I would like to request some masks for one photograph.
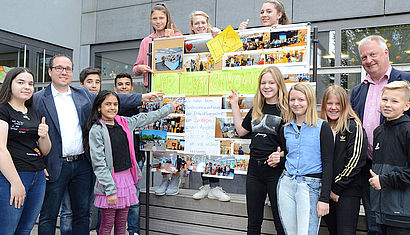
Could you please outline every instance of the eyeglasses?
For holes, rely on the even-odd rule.
[[[60,73],[64,72],[62,71],[65,70],[67,74],[68,73],[72,73],[73,71],[74,70],[70,67],[66,67],[66,68],[59,66],[55,67],[51,67],[51,69],[55,69],[56,72]]]

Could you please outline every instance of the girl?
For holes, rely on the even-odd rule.
[[[285,147],[286,157],[285,169],[280,178],[277,189],[278,193],[278,205],[280,217],[284,227],[285,232],[290,235],[305,234],[317,234],[319,229],[320,217],[329,213],[329,199],[332,176],[332,162],[334,145],[332,132],[328,123],[318,119],[318,115],[316,109],[316,101],[314,89],[310,85],[303,83],[299,83],[291,87],[289,94],[289,104],[290,108],[286,116],[286,121],[290,123],[286,125],[281,132],[283,147]],[[268,162],[271,166],[275,156],[271,156]]]
[[[237,132],[241,137],[250,133],[252,137],[250,148],[250,158],[246,184],[246,195],[248,219],[248,234],[260,234],[266,195],[267,193],[272,203],[271,207],[275,225],[278,234],[284,234],[283,228],[278,214],[276,188],[278,180],[284,168],[277,164],[267,165],[267,159],[277,148],[280,144],[279,131],[282,125],[282,115],[287,112],[288,107],[287,102],[287,91],[280,70],[274,66],[264,68],[259,77],[258,88],[253,103],[253,107],[242,121],[238,101],[238,93],[233,91],[230,99],[235,126]]]
[[[150,18],[154,33],[143,39],[140,45],[137,61],[134,64],[133,71],[136,76],[143,74],[144,76],[144,86],[148,88],[148,73],[154,73],[148,63],[149,58],[147,54],[149,51],[149,45],[154,38],[159,38],[177,36],[182,36],[182,34],[175,25],[172,19],[169,9],[165,3],[157,3],[152,7],[151,11]]]
[[[289,18],[286,13],[284,3],[279,0],[266,0],[263,4],[260,13],[260,20],[261,22],[264,27],[274,27],[272,26],[291,24],[291,20]],[[247,28],[249,23],[249,19],[246,19],[248,20],[242,22],[239,27],[238,30],[243,30]]]
[[[0,227],[3,234],[25,234],[29,235],[39,214],[44,198],[46,183],[46,174],[43,156],[48,154],[51,147],[51,143],[48,134],[48,127],[45,123],[45,118],[41,118],[32,106],[33,102],[34,82],[33,75],[31,71],[25,68],[17,67],[9,71],[0,90],[0,195]]]
[[[222,31],[216,27],[212,27],[209,21],[209,15],[202,11],[195,11],[191,13],[190,18],[190,34],[194,34],[211,33],[213,37],[215,37]]]
[[[114,234],[125,234],[125,229],[129,207],[138,203],[135,184],[142,175],[135,161],[135,153],[133,144],[132,129],[146,125],[162,118],[173,112],[179,105],[175,100],[171,105],[167,105],[159,110],[144,114],[135,115],[129,118],[118,116],[119,102],[118,96],[114,91],[103,90],[96,96],[87,125],[85,134],[89,132],[89,137],[85,139],[85,149],[90,153],[93,169],[97,179],[94,191],[96,195],[94,205],[102,210],[101,224],[99,232],[100,235],[110,234],[114,224],[115,226]]]
[[[338,235],[352,235],[356,234],[362,188],[360,176],[361,169],[366,163],[367,138],[359,118],[353,110],[350,104],[348,96],[344,88],[336,85],[332,85],[327,88],[324,93],[321,106],[321,118],[329,122],[335,137],[335,147],[333,165],[333,179],[330,196],[330,213],[324,217],[327,224],[330,234]]]

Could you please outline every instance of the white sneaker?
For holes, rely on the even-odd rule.
[[[198,192],[193,195],[193,198],[196,199],[196,200],[205,198],[209,193],[210,191],[210,185],[208,184],[206,185],[204,185],[200,187]]]
[[[165,195],[165,193],[168,187],[169,183],[169,178],[162,178],[162,181],[158,188],[156,189],[155,193],[158,197],[159,196]]]
[[[217,200],[225,202],[230,201],[230,198],[222,188],[218,186],[218,187],[213,188],[209,191],[208,196],[208,198],[213,199],[217,199]]]

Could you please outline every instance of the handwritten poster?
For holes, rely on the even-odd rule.
[[[209,95],[227,95],[231,94],[231,89],[238,89],[239,92],[243,94],[255,94],[257,89],[259,76],[263,68],[258,68],[254,69],[238,70],[224,71],[220,71],[216,70],[211,72],[209,83]]]
[[[233,26],[229,26],[213,39],[209,41],[206,43],[211,54],[215,61],[216,62],[218,62],[222,60],[223,56],[224,53],[233,52],[237,50],[243,46],[243,44],[239,36],[232,27]]]
[[[208,91],[209,73],[207,72],[195,72],[193,73],[185,72],[180,74],[180,94],[189,95],[208,95]]]
[[[174,95],[179,94],[179,73],[162,73],[158,74],[158,73],[153,75],[152,84],[152,89],[153,91],[157,91],[162,90],[165,94],[170,95]]]
[[[186,118],[185,125],[185,153],[198,154],[219,155],[220,148],[219,141],[215,141],[215,116],[219,116],[222,115],[221,109],[222,97],[187,97],[185,105]]]

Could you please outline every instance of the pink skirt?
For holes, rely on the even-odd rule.
[[[134,184],[134,181],[132,177],[130,169],[128,169],[123,171],[114,173],[114,180],[117,192],[117,205],[109,205],[107,202],[107,197],[104,195],[96,195],[94,205],[99,208],[107,208],[120,209],[135,205],[139,203],[136,193],[136,188]]]

